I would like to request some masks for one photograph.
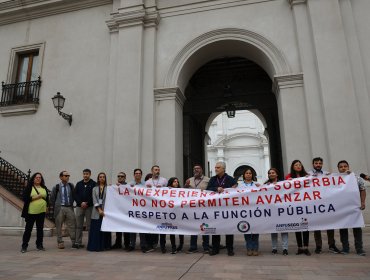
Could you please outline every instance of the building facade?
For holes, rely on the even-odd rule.
[[[130,176],[134,168],[141,167],[147,173],[153,164],[160,164],[163,176],[168,177],[176,175],[182,179],[190,174],[189,166],[204,159],[205,128],[213,112],[223,111],[228,106],[253,110],[265,126],[271,150],[271,163],[287,173],[290,162],[298,157],[307,167],[315,156],[323,156],[325,169],[335,170],[338,160],[347,159],[355,171],[368,173],[370,169],[370,36],[369,0],[215,0],[211,1],[201,0],[47,0],[5,1],[0,2],[0,79],[4,81],[0,111],[0,155],[22,170],[42,171],[45,175],[47,185],[53,185],[62,169],[70,170],[72,181],[79,180],[83,169],[89,166],[94,172],[105,171],[113,181],[117,172],[123,170]],[[71,126],[58,115],[50,100],[59,91],[66,99],[63,111],[74,115]],[[222,79],[232,72],[232,78]]]
[[[235,118],[229,118],[225,112],[218,115],[212,122],[208,130],[206,141],[207,146],[206,151],[207,166],[210,176],[214,175],[213,168],[218,161],[222,161],[226,163],[226,172],[235,178],[242,180],[242,175],[247,167],[254,170],[256,177],[259,182],[264,182],[267,178],[267,172],[270,167],[268,140],[265,134],[265,127],[258,117],[251,112],[243,110],[244,111],[236,111]]]

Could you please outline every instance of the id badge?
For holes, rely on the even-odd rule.
[[[101,199],[99,199],[99,205],[102,205],[103,204],[103,200]]]

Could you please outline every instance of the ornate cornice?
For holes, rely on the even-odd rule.
[[[110,32],[117,32],[121,28],[139,25],[143,25],[145,27],[155,27],[159,24],[160,18],[159,12],[156,7],[147,8],[143,5],[139,5],[134,9],[118,9],[118,12],[111,14],[111,19],[107,20],[106,22]]]
[[[292,6],[299,4],[303,4],[307,2],[307,0],[288,0],[288,1],[292,9],[294,7]]]
[[[178,87],[173,87],[169,88],[158,88],[154,89],[154,97],[155,101],[174,100],[182,107],[183,106],[186,99],[185,95],[182,92]]]
[[[77,0],[79,1],[71,0],[13,0],[0,3],[0,25],[10,24],[13,23],[28,20],[69,12],[103,5],[112,4],[112,0]]]

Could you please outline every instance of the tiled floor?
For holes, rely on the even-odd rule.
[[[260,242],[261,255],[257,257],[248,257],[245,252],[243,236],[239,235],[235,237],[235,257],[227,257],[226,250],[222,250],[220,255],[214,256],[205,255],[201,253],[190,254],[180,253],[175,255],[163,254],[158,250],[151,253],[144,254],[139,250],[129,253],[122,250],[114,250],[103,252],[89,252],[84,249],[71,249],[69,239],[65,239],[66,249],[62,250],[56,248],[56,237],[48,237],[44,239],[45,252],[36,251],[34,243],[36,237],[32,237],[28,252],[24,254],[20,253],[21,236],[0,236],[0,279],[92,279],[96,280],[103,279],[113,280],[118,279],[185,279],[189,280],[212,279],[282,279],[286,280],[311,279],[315,280],[330,279],[370,279],[370,232],[370,228],[366,228],[363,233],[364,241],[364,248],[369,254],[368,256],[362,257],[354,254],[352,235],[351,240],[352,252],[348,255],[337,255],[328,253],[326,246],[323,253],[319,255],[314,254],[314,245],[313,234],[310,235],[312,256],[295,256],[296,246],[295,236],[292,232],[289,236],[289,256],[271,255],[270,235],[260,235]],[[337,231],[336,233],[337,246],[341,248]],[[189,239],[185,238],[185,244],[189,245]],[[323,239],[327,238],[324,232]]]

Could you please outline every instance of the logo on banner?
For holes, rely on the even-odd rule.
[[[276,224],[276,231],[280,231],[297,230],[303,230],[308,229],[308,219],[306,218],[301,218],[301,222],[293,223],[288,223]]]
[[[215,234],[216,232],[216,228],[210,228],[208,224],[204,223],[203,222],[200,226],[200,231],[201,229],[202,233],[207,234]]]
[[[170,230],[174,231],[179,228],[177,227],[179,226],[176,226],[171,223],[163,223],[159,225],[157,225],[157,229],[160,230]]]
[[[244,221],[240,221],[237,226],[238,231],[244,233],[248,232],[250,229],[250,224],[248,222]]]

